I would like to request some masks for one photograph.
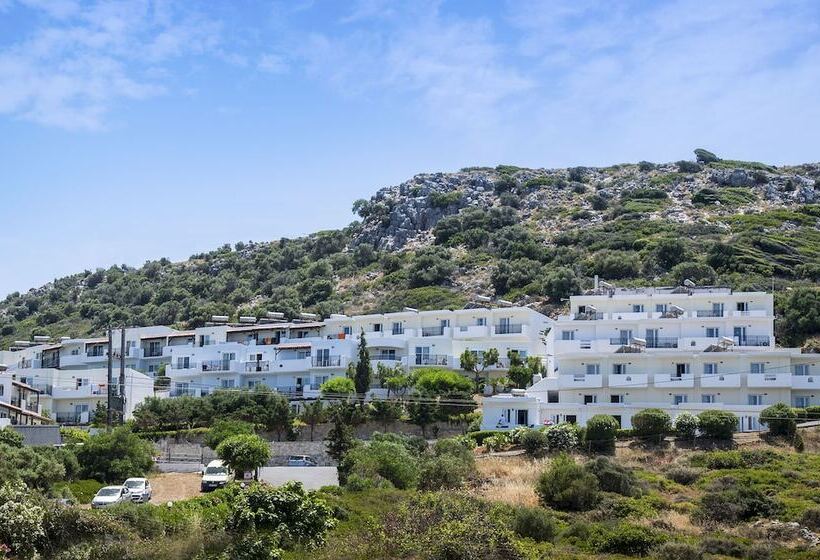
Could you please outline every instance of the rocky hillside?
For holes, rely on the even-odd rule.
[[[625,285],[682,282],[686,277],[700,283],[726,283],[738,288],[776,289],[783,336],[796,343],[820,331],[820,303],[815,286],[820,277],[820,164],[774,167],[760,163],[723,160],[699,150],[697,160],[658,165],[646,162],[601,168],[525,169],[512,166],[466,168],[456,173],[421,174],[400,185],[380,189],[370,200],[355,201],[354,209],[362,219],[341,230],[320,232],[303,238],[227,245],[176,264],[162,258],[137,268],[119,266],[76,274],[0,301],[0,344],[41,334],[80,336],[101,330],[108,323],[200,325],[213,314],[233,315],[280,310],[291,316],[305,310],[326,314],[394,310],[406,305],[419,308],[460,307],[475,294],[503,297],[553,313],[562,305],[562,299],[590,284],[594,275]],[[789,309],[800,311],[789,320]]]

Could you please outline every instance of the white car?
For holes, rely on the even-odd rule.
[[[145,503],[149,502],[152,496],[152,489],[149,481],[145,478],[129,478],[123,484],[129,491],[131,500],[136,503]]]
[[[201,486],[201,491],[205,492],[226,486],[234,477],[228,467],[220,460],[215,460],[210,462],[202,473]]]
[[[305,455],[293,455],[288,458],[288,467],[313,467],[317,466],[316,460],[309,456]]]
[[[93,509],[103,508],[130,501],[130,491],[124,486],[108,486],[100,489],[92,500],[91,505]]]

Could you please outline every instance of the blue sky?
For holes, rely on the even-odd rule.
[[[691,157],[691,149],[703,145],[724,156],[783,164],[818,160],[820,127],[820,3],[813,1],[627,2],[558,1],[358,1],[223,2],[26,0],[0,0],[0,255],[0,294],[31,288],[68,273],[118,263],[133,265],[164,256],[177,260],[231,241],[273,239],[347,225],[352,201],[421,172],[504,163],[538,167],[601,165],[637,160],[670,161]]]

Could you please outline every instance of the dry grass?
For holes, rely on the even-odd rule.
[[[549,459],[539,459],[535,460],[522,456],[504,457],[486,457],[478,460],[477,464],[480,480],[474,491],[477,496],[490,500],[516,505],[534,506],[538,504],[538,498],[534,489],[538,477],[549,463]]]
[[[820,428],[813,428],[809,429],[804,429],[800,430],[800,435],[802,436],[804,443],[806,452],[816,453],[820,452]]]

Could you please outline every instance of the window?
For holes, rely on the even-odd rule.
[[[343,329],[343,334],[347,336],[352,335],[352,326],[344,326]]]
[[[673,404],[675,405],[679,405],[684,404],[688,402],[688,396],[686,395],[673,395]]]
[[[177,360],[177,365],[176,369],[188,369],[190,366],[190,357],[185,356],[187,357],[178,357]]]
[[[748,302],[737,302],[736,305],[736,310],[739,311],[744,312],[748,311],[749,306]]]
[[[712,394],[702,394],[701,397],[701,402],[705,404],[714,404],[716,401],[716,395]]]
[[[517,425],[521,425],[526,426],[529,424],[528,419],[528,410],[524,409],[517,409],[516,420]]]
[[[644,305],[642,304],[632,304],[632,312],[636,313],[640,313],[644,312]]]
[[[571,330],[563,330],[561,334],[561,339],[564,340],[570,340],[570,341],[575,339],[575,331]]]
[[[753,395],[748,395],[748,404],[754,406],[764,405],[763,404],[763,395],[759,394],[751,394]]]
[[[557,391],[548,391],[547,394],[547,402],[550,403],[558,403],[559,401],[559,392]]]
[[[796,364],[794,367],[794,376],[809,376],[809,364]]]
[[[206,346],[211,344],[211,339],[210,335],[202,335],[201,339],[201,343],[200,346]]]
[[[600,364],[586,364],[586,368],[585,369],[586,375],[599,375],[600,373]]]
[[[416,365],[425,365],[429,364],[430,356],[430,347],[428,346],[426,347],[415,347]]]
[[[736,342],[741,344],[746,341],[746,327],[734,327],[733,331],[733,335]]]
[[[632,338],[632,329],[620,329],[619,332],[619,344],[624,345],[630,344],[629,343]]]
[[[676,367],[675,376],[680,378],[689,373],[690,372],[690,368],[688,363],[676,363],[675,365]]]
[[[376,332],[382,332],[382,325],[381,323],[377,323],[373,325],[373,331]]]
[[[613,375],[625,375],[626,373],[626,368],[627,364],[613,364],[612,371]]]
[[[666,313],[667,311],[667,304],[656,304],[655,307],[655,311],[659,313]]]
[[[610,395],[610,403],[615,404],[622,404],[625,402],[623,394],[612,394],[614,395]]]
[[[476,319],[476,325],[479,326],[486,326],[487,323],[487,319],[483,317],[481,317]]]
[[[259,384],[260,384],[260,381],[256,380],[248,380],[247,385],[248,388],[253,388]]]
[[[158,365],[154,364],[152,364],[148,366],[148,373],[156,373],[158,370]]]
[[[809,396],[794,396],[794,406],[798,408],[805,408],[811,405]]]
[[[712,306],[712,315],[716,317],[722,317],[724,313],[724,305],[721,303],[713,303]]]
[[[585,405],[592,404],[596,404],[597,402],[597,395],[584,395],[583,400],[584,398],[584,403]]]
[[[312,355],[310,350],[300,350],[296,352],[297,358],[298,359],[303,359],[308,358]],[[261,359],[261,354],[260,356],[260,361]]]
[[[762,374],[764,373],[765,365],[764,363],[751,363],[750,366],[750,372],[753,374]]]
[[[392,324],[392,328],[391,330],[393,335],[400,335],[404,333],[404,329],[403,324],[402,322],[393,322]]]
[[[707,328],[706,329],[706,338],[719,338],[720,336],[720,329],[717,327],[709,327]]]
[[[2,396],[4,395],[5,387],[4,385],[0,384],[0,396]]]
[[[717,375],[718,371],[718,363],[703,363],[703,375]]]
[[[235,380],[231,379],[227,380],[222,379],[224,380],[221,380],[221,387],[224,388],[234,388],[235,386]]]

